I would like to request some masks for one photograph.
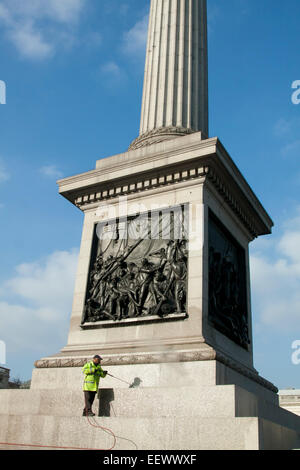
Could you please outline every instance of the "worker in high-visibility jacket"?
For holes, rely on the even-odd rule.
[[[83,416],[96,416],[92,411],[92,406],[95,399],[96,394],[98,390],[100,378],[105,378],[108,372],[103,370],[100,364],[102,359],[99,355],[95,355],[92,360],[86,363],[82,369],[82,371],[84,374],[84,380],[83,387],[85,402],[85,407],[83,411]]]

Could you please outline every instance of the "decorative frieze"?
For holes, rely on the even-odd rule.
[[[118,185],[112,181],[111,184],[115,186],[108,189],[103,182],[103,189],[97,188],[97,190],[94,189],[86,195],[82,195],[74,199],[74,204],[80,208],[87,204],[106,200],[121,196],[132,194],[139,192],[157,188],[168,185],[204,176],[208,173],[209,169],[202,167],[179,171],[163,175],[159,177],[151,178],[145,176],[133,183],[128,184],[126,183]]]

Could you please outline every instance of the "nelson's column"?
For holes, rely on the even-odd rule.
[[[94,170],[58,181],[60,193],[84,213],[84,223],[68,340],[66,345],[58,354],[36,361],[30,393],[64,390],[65,396],[79,397],[82,383],[81,366],[96,352],[101,353],[103,364],[113,375],[141,384],[135,390],[109,377],[102,382],[99,414],[115,433],[134,440],[140,449],[290,449],[299,446],[300,418],[279,408],[277,389],[254,369],[248,244],[260,235],[270,234],[273,223],[220,141],[208,136],[207,10],[206,0],[151,0],[140,130],[139,135],[124,153],[97,161]],[[98,434],[97,446],[104,443],[106,438]],[[69,420],[79,413],[74,405]],[[122,440],[118,447],[129,445]],[[113,401],[114,414],[109,411]]]

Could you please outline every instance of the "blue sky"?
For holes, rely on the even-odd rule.
[[[56,179],[94,169],[97,159],[125,151],[132,140],[138,135],[144,64],[146,31],[149,0],[0,0],[0,79],[7,84],[6,105],[0,105],[0,212],[1,219],[0,320],[0,339],[7,345],[7,367],[11,368],[11,375],[26,379],[30,377],[34,360],[58,352],[66,343],[83,217],[80,211],[58,195]],[[292,363],[292,343],[300,337],[300,105],[292,103],[292,83],[300,78],[299,34],[300,0],[208,0],[209,36],[209,87],[210,137],[218,136],[276,224],[273,234],[255,241],[251,247],[251,266],[255,361],[256,369],[280,388],[291,387],[300,388],[300,366]]]

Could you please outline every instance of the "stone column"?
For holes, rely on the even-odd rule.
[[[130,149],[135,149],[153,143],[198,131],[203,132],[204,138],[208,138],[208,77],[207,54],[207,13],[206,0],[151,0],[143,95],[140,131],[140,135],[131,145]]]

